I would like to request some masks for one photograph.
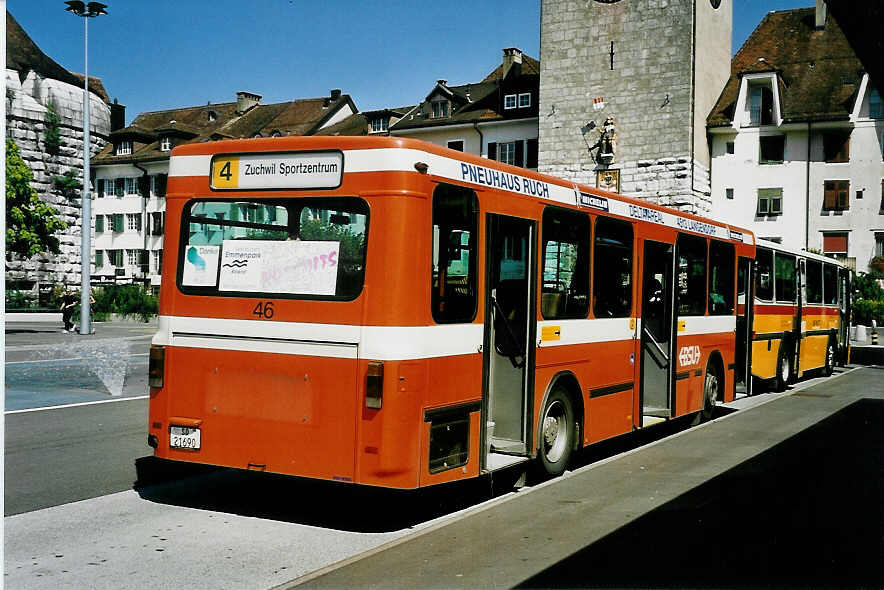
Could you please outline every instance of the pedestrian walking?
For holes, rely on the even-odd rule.
[[[76,305],[77,299],[69,288],[66,288],[62,297],[61,309],[64,326],[63,328],[64,332],[73,332],[74,325],[72,320]]]

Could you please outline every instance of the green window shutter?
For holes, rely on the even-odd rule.
[[[102,215],[98,215],[96,216],[95,225],[95,229],[96,233],[103,232],[104,232],[104,216]]]
[[[103,250],[96,250],[95,255],[95,266],[96,268],[100,268],[104,266],[103,254]]]
[[[124,219],[122,214],[113,214],[113,226],[114,224],[113,231],[116,232],[122,232],[124,228]]]
[[[142,228],[142,215],[137,213],[136,218],[136,230],[141,232]]]

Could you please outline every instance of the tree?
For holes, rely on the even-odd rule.
[[[30,186],[34,174],[21,157],[18,146],[10,139],[6,139],[6,245],[7,253],[14,253],[27,258],[46,251],[56,254],[60,252],[57,232],[64,230],[68,225],[57,217],[58,211],[40,200],[36,190]]]
[[[58,155],[60,151],[61,141],[59,124],[60,119],[54,102],[50,101],[47,104],[47,111],[44,124],[44,143],[46,152],[52,155]]]

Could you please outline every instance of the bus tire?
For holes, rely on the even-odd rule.
[[[550,392],[539,421],[538,438],[538,461],[543,472],[549,476],[559,476],[564,472],[569,463],[574,443],[576,429],[573,406],[566,390],[557,386]]]
[[[694,426],[708,421],[712,419],[719,391],[719,379],[718,372],[714,363],[711,362],[707,364],[704,380],[703,393],[703,406],[700,411],[696,414],[691,424]]]
[[[775,392],[784,392],[792,376],[791,357],[786,350],[787,347],[784,341],[780,346],[777,360],[775,382]]]
[[[833,341],[834,340],[830,338],[827,345],[824,370],[824,375],[828,377],[832,375],[834,370],[835,361],[835,346]]]

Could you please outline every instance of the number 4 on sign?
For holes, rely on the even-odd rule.
[[[224,163],[224,165],[219,172],[219,177],[222,177],[229,181],[232,176],[231,167],[231,163],[229,160]]]

